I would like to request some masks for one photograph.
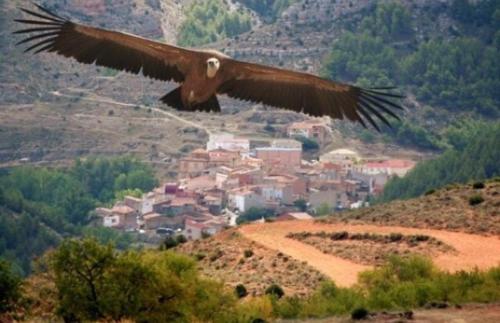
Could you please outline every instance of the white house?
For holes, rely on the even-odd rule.
[[[231,151],[239,151],[240,154],[248,156],[250,149],[250,143],[249,139],[236,137],[232,134],[226,133],[219,133],[217,134],[211,134],[207,143],[207,151],[211,151],[215,150],[220,149]]]
[[[390,176],[395,175],[401,177],[403,176],[414,167],[416,163],[410,160],[399,160],[396,159],[392,160],[388,160],[372,162],[365,163],[362,167],[362,172],[367,175],[386,174]]]
[[[248,211],[251,207],[262,207],[264,200],[262,196],[256,192],[251,190],[247,188],[237,189],[230,192],[228,196],[229,205],[234,209],[241,211],[239,212],[244,212]]]
[[[294,191],[292,185],[278,184],[273,185],[267,185],[262,187],[262,197],[267,201],[276,201],[285,204],[292,204],[294,200]]]

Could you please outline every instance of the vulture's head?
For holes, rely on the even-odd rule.
[[[213,78],[216,74],[220,67],[220,61],[216,58],[212,57],[207,60],[207,75],[209,78]]]

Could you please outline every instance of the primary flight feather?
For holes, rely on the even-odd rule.
[[[403,97],[389,92],[393,88],[379,88],[365,89],[320,78],[314,75],[235,60],[215,51],[187,49],[149,40],[133,35],[78,24],[60,17],[37,4],[38,11],[22,9],[31,19],[16,19],[17,22],[27,25],[26,29],[16,31],[15,34],[34,34],[17,44],[31,43],[26,52],[52,52],[88,64],[92,64],[143,75],[155,79],[180,83],[179,87],[162,97],[161,101],[175,109],[187,111],[221,111],[216,94],[224,94],[232,98],[254,102],[304,113],[314,116],[329,116],[336,119],[347,119],[362,124],[365,128],[369,123],[380,132],[379,121],[391,127],[387,116],[399,119],[396,110],[402,110],[401,106],[393,101]]]

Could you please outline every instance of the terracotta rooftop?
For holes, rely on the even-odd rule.
[[[143,216],[144,220],[150,220],[156,218],[162,217],[162,215],[157,213],[149,213]]]
[[[400,160],[395,159],[391,160],[387,160],[378,162],[370,162],[363,165],[367,168],[409,168],[415,166],[416,163],[410,160]]]
[[[117,205],[113,207],[112,210],[113,213],[123,214],[127,214],[135,212],[136,211],[132,208],[128,206],[124,205]]]
[[[312,219],[312,216],[304,212],[290,212],[286,214],[288,214],[296,219],[301,220],[307,220]]]
[[[190,219],[186,219],[185,226],[186,227],[192,227],[200,229],[202,229],[207,228],[205,227],[207,226],[202,223],[197,222]]]
[[[173,199],[172,198],[170,205],[173,206],[178,206],[191,205],[195,205],[196,203],[195,199],[194,199],[190,197],[177,197]]]

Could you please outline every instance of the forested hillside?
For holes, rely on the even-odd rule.
[[[253,10],[263,17],[265,21],[270,23],[276,20],[281,13],[293,3],[298,0],[235,0]]]
[[[364,16],[358,24],[347,26],[347,30],[332,46],[332,50],[325,60],[323,67],[323,76],[338,79],[366,86],[397,86],[401,91],[410,96],[414,94],[419,103],[426,108],[416,111],[411,111],[402,123],[395,123],[393,131],[388,130],[387,140],[394,140],[403,145],[411,145],[426,149],[443,149],[443,143],[440,139],[444,125],[449,121],[458,118],[478,117],[487,120],[497,120],[500,116],[500,66],[497,62],[500,55],[500,0],[486,0],[475,3],[459,0],[454,0],[449,7],[441,8],[453,21],[445,32],[440,33],[425,31],[423,25],[431,22],[438,12],[429,11],[428,22],[423,22],[424,16],[418,16],[418,21],[407,8],[399,2],[379,3],[374,11]],[[363,139],[373,141],[373,137],[364,133]]]
[[[180,28],[178,38],[178,43],[183,46],[195,46],[214,42],[222,38],[233,37],[250,30],[251,26],[250,15],[246,12],[240,9],[236,10],[232,10],[225,0],[207,0],[195,2],[192,5],[185,9],[186,17]]]
[[[500,133],[500,123],[489,124],[472,122],[460,131],[448,131],[448,141],[452,147],[435,159],[420,163],[403,178],[395,177],[385,186],[380,201],[387,202],[395,199],[415,197],[448,184],[455,183],[466,183],[470,181],[487,179],[500,175],[500,151],[499,147]]]
[[[151,169],[135,159],[128,157],[121,157],[113,159],[94,158],[83,161],[77,160],[74,166],[67,170],[56,170],[43,168],[23,167],[3,172],[0,177],[0,257],[8,259],[16,264],[20,272],[25,274],[30,272],[32,257],[42,255],[48,248],[56,246],[63,237],[87,234],[106,240],[114,239],[119,243],[119,235],[101,230],[83,228],[92,220],[91,212],[96,206],[107,204],[130,190],[150,191],[157,183]]]

